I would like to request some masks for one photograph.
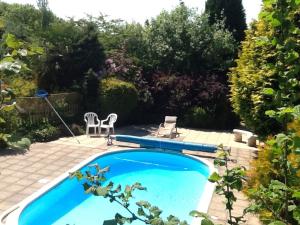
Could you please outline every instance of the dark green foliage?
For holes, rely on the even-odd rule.
[[[245,31],[247,28],[245,12],[242,4],[242,0],[207,0],[206,3],[205,7],[205,11],[209,16],[209,20],[211,24],[213,24],[217,22],[217,21],[224,20],[226,28],[233,33],[234,38],[239,42],[243,41],[245,37]]]
[[[47,54],[43,68],[41,68],[41,74],[39,80],[39,86],[47,90],[54,90],[69,89],[74,85],[82,85],[85,73],[90,69],[98,72],[103,66],[105,56],[101,45],[98,40],[96,27],[92,24],[80,24],[77,27],[74,22],[70,21],[71,22],[61,22],[52,25],[49,31],[49,38],[51,42],[50,48]]]
[[[100,107],[101,115],[104,117],[111,113],[116,113],[118,116],[118,123],[127,122],[132,112],[135,108],[137,106],[137,102],[138,98],[137,91],[135,87],[132,83],[127,82],[114,78],[109,78],[101,81],[100,86]]]
[[[85,77],[84,88],[84,97],[86,105],[86,111],[97,112],[99,112],[99,103],[100,105],[99,98],[99,79],[97,75],[94,71],[90,69],[87,73]]]
[[[158,115],[157,118],[161,118],[165,115],[177,115],[182,126],[188,126],[198,128],[213,128],[220,129],[231,128],[236,125],[237,120],[231,110],[229,102],[228,104],[227,96],[228,90],[223,76],[215,74],[203,74],[196,76],[196,78],[182,75],[180,76],[161,74],[156,74],[153,78],[153,82],[150,86],[150,88],[154,104],[151,109],[155,115]],[[199,110],[200,107],[204,110]]]

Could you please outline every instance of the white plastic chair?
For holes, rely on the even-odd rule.
[[[94,135],[97,135],[97,129],[98,127],[98,132],[100,136],[101,131],[100,133],[101,130],[99,126],[100,126],[100,120],[98,118],[97,114],[93,112],[89,112],[84,114],[84,120],[86,123],[86,135],[89,135],[90,128],[94,128]]]
[[[111,128],[112,130],[113,135],[114,133],[114,124],[117,120],[117,114],[113,113],[111,114],[109,114],[107,118],[105,120],[101,120],[100,129],[100,134],[101,132],[101,128],[106,129],[106,134],[108,135],[110,131]]]

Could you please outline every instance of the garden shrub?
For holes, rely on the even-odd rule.
[[[182,126],[191,126],[197,128],[230,129],[237,124],[237,120],[231,109],[230,105],[227,98],[228,89],[226,85],[226,81],[222,74],[217,74],[206,73],[197,75],[193,77],[185,75],[169,75],[161,73],[153,75],[153,83],[149,85],[154,101],[151,111],[161,117],[165,115],[177,115],[179,118],[179,124]],[[210,119],[205,122],[200,123],[199,119],[203,116]],[[201,107],[202,109],[196,108]]]
[[[34,142],[45,142],[52,141],[60,137],[61,135],[61,131],[59,128],[59,127],[51,125],[49,122],[44,122],[42,123],[33,125],[28,127],[23,130],[25,131],[29,131],[29,132],[26,136],[31,140]]]
[[[128,121],[132,112],[137,105],[138,95],[135,86],[131,83],[120,80],[116,78],[109,78],[101,80],[100,86],[100,109],[102,117],[106,117],[109,113],[116,113],[118,116],[118,122],[124,123]]]

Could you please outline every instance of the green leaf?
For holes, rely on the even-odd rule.
[[[289,213],[290,212],[296,209],[298,207],[295,205],[289,205],[288,208]]]
[[[143,209],[144,208],[139,207],[138,210],[138,212],[137,212],[139,216],[145,216],[146,214]]]
[[[6,44],[8,48],[17,49],[19,49],[21,47],[22,43],[23,42],[20,42],[16,39],[14,35],[10,34],[7,34],[5,41]]]
[[[138,207],[143,207],[147,209],[151,207],[151,204],[147,201],[138,201],[140,202],[136,202],[136,205],[140,206]]]
[[[274,18],[272,18],[270,22],[273,27],[277,27],[281,25],[282,24],[278,19]]]
[[[162,210],[161,210],[156,206],[154,206],[149,209],[150,213],[152,213],[155,217],[159,217],[162,212]]]
[[[294,117],[298,118],[299,120],[300,118],[300,105],[298,105],[293,108],[293,113]]]
[[[164,225],[164,223],[162,219],[160,218],[154,218],[149,221],[151,225]]]
[[[214,161],[214,165],[217,166],[225,166],[226,162],[224,159],[215,159]],[[223,157],[221,156],[219,155],[219,157]]]
[[[131,193],[132,189],[132,187],[128,185],[126,185],[125,190],[124,192],[128,194],[129,193]]]
[[[293,195],[292,196],[293,198],[300,199],[300,191],[294,191]]]
[[[293,50],[290,51],[290,53],[289,51],[286,59],[288,63],[291,63],[299,58],[299,53]]]
[[[265,115],[270,116],[268,117],[274,118],[276,116],[276,112],[273,110],[267,110],[266,112],[265,110]]]
[[[107,195],[109,191],[110,190],[106,187],[100,187],[100,186],[96,188],[96,192],[98,196],[107,196]]]
[[[5,121],[1,116],[0,118],[0,124],[3,123],[5,123]]]
[[[295,0],[295,4],[298,5],[300,5],[300,0]]]
[[[215,172],[211,175],[210,176],[208,179],[210,182],[214,182],[213,183],[218,181],[221,180],[222,177],[217,173]]]
[[[300,223],[300,207],[298,206],[296,210],[293,211],[293,217],[298,223],[299,225]]]
[[[274,89],[270,88],[264,88],[263,90],[263,94],[268,95],[274,95],[275,93]]]
[[[283,145],[291,140],[290,137],[282,133],[280,133],[276,135],[276,141],[279,146],[283,146]]]
[[[201,222],[201,225],[214,225],[214,224],[211,220],[207,219],[203,219]]]
[[[105,173],[109,171],[110,167],[108,165],[107,167],[100,169],[99,169],[98,173]]]
[[[84,190],[86,191],[91,187],[88,183],[84,183],[83,186]]]
[[[210,216],[206,213],[200,212],[196,210],[194,210],[190,212],[189,215],[193,217],[199,217],[208,219],[209,217]]]

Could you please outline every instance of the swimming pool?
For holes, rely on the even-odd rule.
[[[137,182],[141,182],[143,186],[147,187],[147,191],[137,191],[133,193],[135,198],[133,203],[142,200],[146,200],[162,209],[164,218],[171,214],[176,216],[182,220],[187,220],[189,224],[192,223],[192,218],[188,215],[191,210],[196,209],[203,211],[207,210],[213,191],[213,185],[206,180],[213,170],[213,166],[204,160],[177,153],[155,150],[150,150],[140,149],[138,150],[125,150],[106,153],[95,156],[75,167],[72,171],[79,169],[85,170],[88,164],[92,164],[97,163],[103,167],[109,165],[111,170],[106,174],[107,179],[123,186]],[[45,225],[49,224],[62,225],[70,224],[83,225],[95,225],[101,224],[105,221],[113,219],[116,212],[126,216],[126,211],[119,206],[113,203],[109,203],[108,199],[85,194],[81,185],[75,179],[69,180],[66,173],[50,185],[19,204],[17,209],[7,217],[5,225]],[[142,224],[137,221],[132,224]]]

